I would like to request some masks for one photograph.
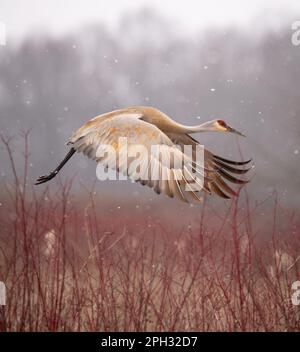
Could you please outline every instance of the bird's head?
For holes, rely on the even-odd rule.
[[[212,131],[223,132],[229,132],[237,134],[241,136],[246,137],[245,135],[231,127],[223,120],[219,119],[217,119],[210,122],[211,126],[210,126]]]

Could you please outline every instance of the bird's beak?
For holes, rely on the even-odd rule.
[[[240,132],[229,126],[227,126],[227,132],[229,132],[237,134],[241,136],[246,137],[245,135]]]

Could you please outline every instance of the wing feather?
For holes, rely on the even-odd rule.
[[[154,125],[142,120],[143,114],[139,113],[120,112],[111,114],[104,114],[90,121],[75,132],[68,142],[76,150],[83,153],[94,160],[109,168],[114,169],[123,174],[128,176],[133,180],[151,188],[158,194],[163,193],[170,197],[176,197],[187,203],[190,198],[199,202],[202,200],[198,190],[193,189],[192,182],[197,185],[205,192],[210,193],[212,192],[223,198],[229,198],[238,194],[224,180],[242,185],[248,182],[235,177],[230,174],[246,174],[250,169],[237,168],[234,166],[243,166],[252,161],[234,161],[219,157],[204,148],[204,161],[203,165],[196,163],[196,147],[199,143],[189,135],[163,132]],[[139,157],[134,158],[139,162],[140,170],[129,167],[130,163],[128,159],[127,151],[134,155],[140,148],[136,146],[142,146]],[[178,157],[189,164],[189,169],[184,166],[174,164],[173,158]],[[192,157],[186,155],[183,146],[192,145]],[[108,152],[112,147],[118,156],[114,159]],[[155,152],[150,148],[155,145],[160,146],[159,152]],[[125,143],[128,148],[124,151]],[[126,136],[126,143],[124,141]]]
[[[133,180],[151,188],[158,194],[163,193],[170,197],[176,197],[187,203],[190,195],[199,202],[202,199],[196,195],[186,186],[190,182],[184,177],[181,164],[179,165],[174,164],[172,159],[177,157],[182,160],[192,163],[192,161],[177,148],[169,137],[154,125],[146,122],[140,119],[142,115],[135,113],[127,113],[125,114],[115,115],[110,118],[106,118],[93,120],[92,126],[88,123],[86,128],[80,128],[70,139],[68,143],[79,152],[82,152],[90,158],[100,163],[104,166],[116,170],[121,173],[126,174]],[[143,146],[140,156],[134,160],[140,161],[141,173],[134,168],[129,167],[130,162],[127,158],[127,152],[124,152],[124,137],[126,137],[127,151],[133,153],[139,149],[136,145]],[[197,165],[195,170],[199,173],[194,178],[200,183],[198,178],[204,175],[204,165]],[[108,152],[110,148],[114,148],[117,156],[116,158],[111,157]],[[160,146],[159,151],[154,152],[151,148],[154,144]]]
[[[247,173],[251,169],[238,169],[230,165],[243,166],[247,164],[252,160],[244,161],[234,161],[222,158],[218,156],[214,155],[206,149],[204,149],[204,171],[205,175],[204,180],[203,190],[209,193],[213,192],[223,198],[230,198],[230,196],[237,196],[237,192],[232,189],[224,180],[224,179],[233,183],[243,185],[249,182],[248,181],[239,179],[233,176],[229,172],[236,174],[243,174]],[[186,134],[167,133],[172,141],[182,147],[185,145],[193,145],[193,160],[195,157],[195,151],[196,145],[200,143],[190,136]]]

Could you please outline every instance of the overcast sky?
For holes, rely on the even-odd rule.
[[[300,18],[300,0],[294,0],[204,0],[110,0],[106,1],[100,0],[0,0],[0,21],[4,22],[6,26],[7,37],[16,38],[22,38],[32,32],[49,32],[54,35],[60,35],[77,29],[86,24],[104,22],[112,27],[116,26],[120,17],[123,13],[144,7],[153,8],[163,15],[178,23],[179,30],[193,31],[210,26],[241,25],[251,30],[251,26],[262,29],[278,26],[286,18],[295,16],[295,20]]]

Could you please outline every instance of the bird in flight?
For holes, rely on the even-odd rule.
[[[47,182],[56,176],[62,168],[76,152],[81,152],[104,167],[116,170],[120,173],[125,174],[134,181],[152,188],[158,194],[163,193],[171,197],[175,197],[187,202],[191,200],[203,201],[199,192],[214,193],[223,198],[230,198],[238,194],[226,181],[234,184],[243,185],[249,181],[234,176],[238,174],[242,175],[251,169],[243,167],[252,160],[242,161],[232,161],[216,155],[204,148],[203,153],[203,162],[199,163],[196,157],[196,148],[201,145],[190,134],[201,132],[228,132],[243,136],[240,132],[227,125],[225,121],[216,119],[197,126],[191,126],[183,125],[173,120],[163,112],[153,107],[136,106],[117,110],[100,115],[90,120],[76,131],[66,143],[71,147],[66,156],[56,169],[46,176],[42,176],[37,179],[36,185]],[[117,158],[111,156],[103,146],[109,146],[120,152],[123,146],[126,140],[127,151],[136,151],[136,145],[144,147],[139,152],[140,169],[132,167],[124,153],[119,153]],[[191,167],[188,171],[185,163],[177,165],[171,155],[181,157]],[[161,146],[160,153],[153,153],[151,146]],[[191,146],[191,155],[186,154],[184,146]],[[197,188],[191,186],[191,182],[202,187]],[[149,163],[149,156],[152,163]]]

